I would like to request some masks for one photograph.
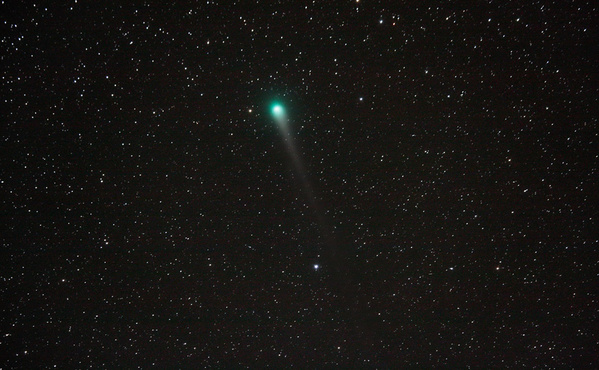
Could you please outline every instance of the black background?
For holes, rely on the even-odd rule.
[[[1,46],[0,217],[1,365],[8,367],[228,367],[232,366],[453,367],[598,367],[598,257],[597,6],[590,1],[392,1],[182,2],[2,2]],[[313,209],[268,108],[274,100],[285,104],[291,130],[320,208]]]

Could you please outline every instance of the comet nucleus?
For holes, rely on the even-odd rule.
[[[280,104],[278,103],[274,103],[271,108],[271,112],[275,119],[280,120],[285,118],[285,111],[284,107]]]

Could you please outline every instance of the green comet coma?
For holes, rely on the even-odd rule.
[[[280,118],[284,116],[284,109],[282,105],[277,103],[272,105],[271,111],[274,117],[276,118]]]

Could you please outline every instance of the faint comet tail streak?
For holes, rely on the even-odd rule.
[[[285,144],[294,166],[301,180],[303,188],[308,200],[316,215],[319,227],[325,239],[331,239],[331,234],[329,230],[324,216],[315,196],[313,188],[308,178],[307,173],[297,150],[290,131],[287,118],[283,112],[279,112],[275,116],[276,121],[283,138]]]

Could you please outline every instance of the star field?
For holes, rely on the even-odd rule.
[[[0,254],[0,368],[201,368],[205,367],[476,368],[595,368],[599,366],[599,224],[599,143],[597,58],[598,5],[591,1],[280,1],[126,2],[78,1],[1,2]],[[284,116],[294,152],[279,131],[272,114]]]

